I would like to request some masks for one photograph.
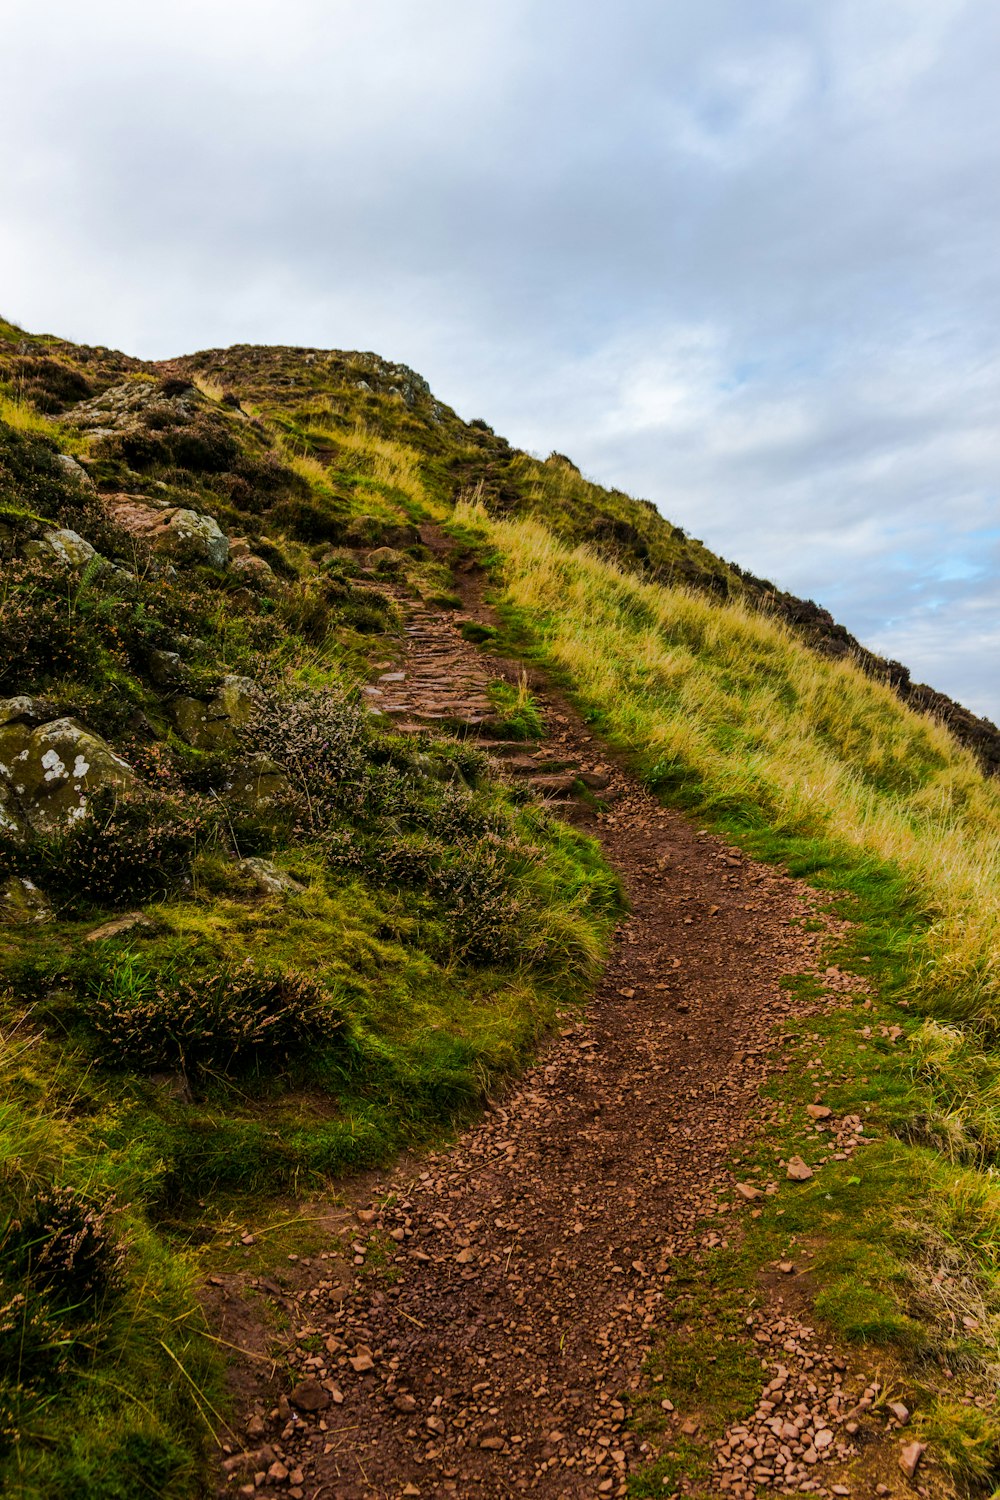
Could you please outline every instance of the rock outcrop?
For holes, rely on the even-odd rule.
[[[93,793],[106,787],[130,787],[136,779],[131,767],[101,738],[70,717],[50,717],[41,701],[23,696],[0,701],[0,829],[19,834],[31,831],[50,834],[85,816]]]
[[[184,695],[176,696],[169,705],[174,724],[184,739],[195,748],[207,750],[231,748],[235,745],[238,730],[247,724],[261,700],[259,689],[250,678],[233,675],[224,678],[217,691],[209,701]]]
[[[214,517],[185,507],[159,506],[142,497],[118,494],[108,497],[106,504],[112,519],[129,532],[146,540],[158,551],[179,562],[203,563],[221,572],[229,562],[230,544]]]

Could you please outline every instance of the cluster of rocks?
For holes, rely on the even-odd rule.
[[[781,1356],[769,1365],[771,1377],[751,1417],[730,1426],[713,1451],[712,1481],[720,1493],[738,1500],[752,1500],[759,1490],[782,1494],[814,1494],[820,1497],[868,1495],[868,1482],[850,1482],[851,1461],[882,1432],[892,1432],[907,1425],[911,1413],[902,1401],[888,1401],[879,1382],[848,1373],[848,1367],[829,1343],[822,1343],[814,1329],[784,1307],[780,1296],[747,1320],[762,1356]],[[923,1451],[914,1455],[912,1444],[904,1444],[899,1459],[903,1472],[913,1478]],[[882,1482],[874,1487],[876,1495],[890,1495],[890,1488]],[[832,1469],[845,1478],[824,1477],[824,1471]],[[789,1264],[786,1274],[795,1275],[795,1267]]]
[[[226,570],[239,574],[242,583],[262,585],[273,582],[274,574],[269,564],[251,551],[249,542],[245,538],[226,536],[213,516],[190,508],[176,506],[155,497],[116,493],[105,497],[106,508],[114,521],[125,530],[142,539],[167,561],[174,563],[199,563],[221,572]]]

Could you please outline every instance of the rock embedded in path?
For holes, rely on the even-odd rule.
[[[302,1411],[310,1413],[324,1410],[331,1405],[332,1397],[315,1378],[310,1377],[298,1383],[291,1392],[288,1399],[292,1405]]]
[[[916,1441],[903,1445],[899,1455],[899,1465],[906,1477],[912,1480],[915,1475],[926,1449],[926,1444]]]

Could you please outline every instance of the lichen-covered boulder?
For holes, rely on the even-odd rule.
[[[278,896],[300,892],[304,889],[302,885],[281,869],[269,858],[258,856],[252,856],[240,860],[237,868],[253,880],[261,894],[268,896]]]
[[[45,715],[37,700],[22,697],[0,701],[0,826],[12,831],[54,832],[84,816],[94,793],[110,785],[124,788],[134,783],[136,777],[130,766],[102,739],[71,718],[51,718],[39,722]]]
[[[179,562],[202,562],[222,572],[229,561],[230,544],[214,517],[186,508],[159,505],[145,497],[119,494],[108,497],[106,504],[110,515],[123,528],[149,541],[156,550]]]
[[[44,560],[53,560],[61,566],[71,568],[83,567],[97,555],[96,549],[86,540],[70,529],[47,530],[41,538],[27,543],[23,549],[26,556]]]
[[[203,561],[216,570],[225,570],[229,556],[229,543],[214,517],[187,509],[179,508],[164,513],[165,524],[154,539],[159,549],[171,552],[180,560]]]
[[[170,709],[177,730],[188,743],[199,749],[213,750],[232,748],[236,743],[238,730],[246,724],[261,701],[260,690],[250,678],[232,675],[225,678],[209,702],[182,694],[171,700]]]
[[[55,461],[64,477],[78,488],[89,493],[96,493],[96,486],[92,478],[78,461],[71,455],[64,453],[60,453],[55,456]]]

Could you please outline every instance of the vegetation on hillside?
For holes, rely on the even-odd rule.
[[[107,368],[107,362],[34,354],[8,388],[0,430],[0,904],[0,1058],[4,1165],[0,1193],[0,1485],[23,1496],[192,1494],[205,1441],[220,1427],[220,1361],[196,1302],[196,1260],[185,1241],[228,1233],[231,1203],[250,1222],[274,1193],[315,1191],[338,1174],[376,1162],[466,1116],[522,1064],[560,1005],[577,1001],[597,971],[620,895],[593,845],[493,778],[473,745],[397,734],[367,713],[359,689],[377,659],[393,651],[399,612],[385,584],[434,598],[450,581],[417,540],[415,469],[360,431],[344,443],[352,479],[334,475],[278,421],[254,416],[181,378]],[[44,414],[67,393],[76,399],[68,419]],[[87,790],[74,794],[71,756]]]
[[[873,682],[851,664],[820,660],[782,624],[736,603],[713,602],[689,591],[645,584],[584,548],[569,549],[535,521],[495,521],[481,505],[463,504],[454,511],[455,530],[491,560],[507,642],[563,680],[597,731],[624,752],[652,790],[709,821],[748,849],[831,891],[836,911],[856,925],[828,957],[871,978],[876,989],[860,1021],[855,1008],[837,1009],[789,1032],[783,1053],[799,1065],[770,1085],[788,1123],[741,1160],[739,1175],[772,1173],[775,1158],[809,1150],[806,1110],[817,1088],[839,1116],[858,1113],[882,1141],[867,1148],[860,1171],[847,1161],[757,1224],[729,1257],[727,1291],[705,1290],[700,1315],[714,1329],[747,1312],[744,1289],[800,1244],[809,1247],[822,1289],[816,1310],[842,1338],[878,1346],[892,1376],[923,1392],[924,1428],[958,1483],[991,1491],[1000,1476],[1000,1417],[993,1380],[1000,1357],[1000,1202],[993,1179],[999,1158],[997,1028],[1000,1017],[1000,789],[941,725],[904,707],[886,685]],[[686,1351],[710,1391],[718,1384],[708,1342]],[[643,1475],[634,1493],[652,1493],[679,1476],[668,1466]],[[668,1340],[650,1369],[672,1362]],[[955,1391],[959,1371],[976,1394]],[[731,1396],[720,1389],[720,1414]]]
[[[863,1194],[846,1170],[829,1197],[802,1195],[794,1232],[823,1243],[830,1294],[821,1312],[845,1337],[882,1340],[931,1379],[935,1360],[981,1375],[998,1357],[997,1209],[989,1176],[1000,1150],[998,909],[1000,793],[981,768],[998,757],[992,730],[859,653],[833,623],[715,557],[644,504],[586,482],[568,459],[520,454],[482,422],[462,423],[412,372],[372,355],[237,346],[154,367],[105,349],[82,348],[0,324],[0,1089],[0,1483],[23,1497],[192,1493],[205,1440],[220,1424],[219,1362],[194,1298],[199,1239],[211,1244],[235,1202],[246,1223],[276,1191],[303,1192],[459,1121],[519,1068],[559,1007],[585,996],[619,907],[618,887],[594,845],[494,778],[470,742],[400,734],[364,710],[364,684],[392,663],[402,598],[454,603],[450,570],[420,543],[419,522],[434,517],[489,569],[505,631],[471,626],[468,638],[545,663],[658,793],[836,893],[860,926],[841,962],[868,962],[881,987],[876,1026],[901,1031],[900,1048],[875,1033],[865,1081],[840,1068],[844,1108],[872,1105],[885,1136]],[[992,1418],[951,1417],[939,1393],[940,1441],[970,1485],[1000,1476],[1000,1448]],[[943,1243],[965,1295],[979,1297],[979,1329],[949,1340],[914,1290]],[[497,681],[493,703],[512,740],[546,733],[528,686]],[[847,1011],[801,1040],[804,1063],[819,1049],[834,1066],[862,1043]],[[744,1284],[791,1226],[762,1220],[735,1278]],[[81,794],[55,746],[74,746],[97,781]],[[779,1080],[790,1101],[811,1074]],[[10,769],[40,765],[28,789]],[[885,1252],[863,1264],[873,1236]]]

